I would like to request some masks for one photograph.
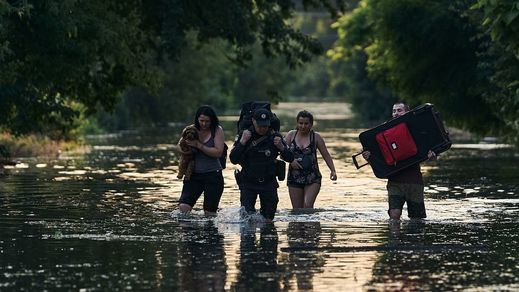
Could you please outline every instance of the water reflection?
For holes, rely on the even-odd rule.
[[[428,267],[423,265],[424,255],[416,252],[416,247],[425,245],[425,234],[424,236],[425,223],[420,220],[412,221],[408,224],[404,224],[403,229],[400,221],[393,221],[392,219],[388,225],[387,235],[388,233],[388,242],[387,244],[388,250],[379,256],[373,270],[373,279],[365,285],[369,288],[380,288],[409,291],[420,290],[419,287],[424,288],[419,281],[423,281],[422,276]],[[414,246],[414,250],[410,249]]]
[[[276,291],[280,290],[280,284],[282,277],[281,269],[277,262],[278,252],[278,235],[275,225],[271,223],[244,223],[241,227],[240,246],[240,255],[238,267],[238,274],[236,283],[232,285],[232,290],[245,291]]]
[[[177,247],[179,256],[178,265],[180,267],[178,275],[180,285],[184,290],[197,291],[223,291],[226,283],[226,272],[227,268],[223,243],[224,236],[219,234],[218,230],[214,225],[212,221],[200,222],[202,223],[186,222],[181,222],[179,231],[182,236],[181,244]]]
[[[325,262],[324,257],[315,249],[319,246],[321,233],[321,226],[320,222],[289,222],[286,232],[287,234],[288,245],[291,249],[285,259],[284,289],[313,290],[313,274],[322,272],[321,268]],[[295,277],[295,286],[294,284]]]
[[[490,290],[498,289],[495,283],[500,283],[509,289],[517,286],[518,275],[511,272],[516,269],[518,249],[515,244],[512,248],[514,239],[507,239],[499,234],[511,234],[510,226],[498,224],[494,224],[490,226],[447,224],[435,224],[425,221],[409,221],[404,223],[394,222],[388,223],[387,236],[387,248],[382,249],[383,253],[378,257],[373,269],[373,278],[365,285],[366,289],[381,289],[413,291],[418,290],[449,290],[461,288],[480,287]]]
[[[274,223],[269,225],[242,223],[239,214],[239,192],[233,177],[234,165],[224,170],[225,188],[217,220],[193,217],[190,223],[169,216],[177,203],[182,184],[176,177],[178,159],[171,149],[180,131],[175,128],[128,132],[92,138],[91,143],[95,146],[90,153],[41,161],[31,158],[24,159],[20,165],[7,169],[7,175],[0,175],[0,290],[84,290],[88,291],[145,290],[329,290],[333,291],[368,290],[519,290],[519,171],[519,153],[514,149],[473,145],[456,147],[442,154],[436,165],[424,165],[428,220],[417,222],[405,220],[398,225],[388,224],[385,180],[376,179],[369,168],[357,170],[352,166],[351,155],[358,150],[358,128],[347,115],[335,119],[337,107],[333,105],[329,121],[319,117],[326,113],[325,105],[319,104],[315,129],[322,134],[335,160],[340,179],[336,182],[324,181],[314,211],[293,213],[285,183],[279,189],[280,202]],[[289,115],[284,121],[284,130],[292,128],[294,110],[282,105]],[[228,139],[232,136],[235,123],[229,120],[224,126]]]
[[[402,231],[402,221],[398,220],[389,220],[388,229],[388,246],[397,248],[401,246],[417,246],[425,244],[425,228],[426,224],[424,220],[410,220],[403,224],[404,226]]]

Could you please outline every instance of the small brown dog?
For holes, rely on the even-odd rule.
[[[194,125],[189,126],[185,127],[182,133],[181,138],[179,144],[180,148],[183,152],[187,152],[187,154],[181,154],[178,173],[177,178],[181,179],[185,175],[185,180],[189,180],[194,169],[194,153],[192,148],[187,143],[187,141],[195,141],[199,139],[198,131]]]

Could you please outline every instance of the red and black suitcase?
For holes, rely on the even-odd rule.
[[[452,143],[440,117],[438,112],[432,104],[424,104],[413,109],[405,114],[359,134],[359,139],[363,147],[363,151],[370,151],[370,164],[376,177],[381,178],[385,178],[405,168],[424,161],[428,159],[427,154],[430,149],[437,154],[441,153],[449,149]],[[359,153],[353,156],[353,161],[357,169],[368,164],[358,165],[357,156],[362,154]]]
[[[413,138],[408,129],[407,124],[403,122],[398,124],[393,127],[381,132],[377,133],[375,137],[386,162],[386,164],[391,165],[395,165],[398,161],[402,161],[417,154],[417,148]]]

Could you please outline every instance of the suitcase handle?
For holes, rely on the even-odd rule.
[[[353,162],[357,170],[358,169],[359,169],[369,164],[369,162],[364,163],[366,164],[359,165],[359,163],[357,161],[356,157],[362,154],[363,152],[363,151],[361,152],[356,154],[352,156]]]

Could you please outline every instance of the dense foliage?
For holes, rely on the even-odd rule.
[[[241,103],[252,100],[268,100],[274,103],[281,100],[298,100],[304,98],[313,100],[326,98],[343,99],[349,91],[349,82],[343,81],[353,75],[344,73],[348,64],[334,63],[326,56],[316,56],[311,62],[290,69],[283,58],[274,58],[265,56],[260,45],[251,46],[250,50],[254,58],[248,62],[246,66],[237,66],[229,60],[228,52],[232,50],[228,42],[213,40],[206,44],[199,42],[191,32],[186,37],[186,45],[179,60],[162,62],[160,69],[165,78],[158,94],[150,94],[143,88],[133,88],[124,94],[113,115],[100,110],[96,117],[99,126],[104,129],[114,130],[164,124],[177,121],[189,123],[196,108],[202,104],[211,104],[219,114],[238,113]],[[336,39],[336,33],[330,26],[332,22],[328,13],[318,12],[314,13],[297,13],[291,20],[291,25],[303,33],[315,37],[327,50]]]
[[[287,65],[294,67],[310,60],[312,56],[320,53],[324,50],[317,40],[291,27],[287,20],[293,16],[298,1],[281,0],[271,1],[209,0],[129,0],[125,1],[105,0],[27,0],[23,1],[0,1],[0,126],[16,133],[40,131],[45,132],[64,132],[79,114],[78,108],[82,108],[87,115],[101,108],[109,110],[113,109],[123,91],[130,87],[144,87],[154,95],[158,94],[164,78],[160,67],[175,65],[165,62],[180,60],[187,43],[187,36],[191,33],[195,34],[198,43],[204,44],[217,39],[224,40],[229,46],[226,54],[228,59],[242,65],[251,59],[251,46],[258,44],[266,56],[284,56]],[[303,7],[323,7],[333,14],[344,5],[339,0],[333,5],[327,0],[302,0]]]
[[[513,139],[519,134],[519,110],[518,82],[519,58],[518,41],[519,1],[419,0],[363,0],[352,13],[344,15],[336,24],[340,39],[337,46],[333,51],[334,58],[349,61],[358,58],[359,54],[367,56],[364,65],[369,77],[381,86],[390,88],[394,94],[414,105],[425,102],[432,102],[438,106],[451,125],[459,126],[477,133],[486,134],[490,133],[505,135]]]
[[[482,134],[497,134],[519,142],[519,1],[477,0],[377,0],[346,1],[308,0],[245,1],[173,0],[84,1],[78,0],[25,0],[21,1],[0,1],[0,129],[15,133],[40,132],[58,139],[77,132],[70,129],[97,123],[106,128],[116,129],[187,120],[199,104],[210,103],[220,112],[236,108],[240,102],[253,99],[277,101],[283,98],[333,96],[352,103],[360,117],[373,122],[385,119],[389,114],[389,107],[396,99],[403,99],[414,105],[425,102],[435,103],[450,124]],[[334,24],[340,39],[332,46],[337,36],[329,30],[330,16],[355,6],[354,10],[345,14]],[[317,56],[328,48],[331,59]],[[312,7],[317,8],[305,14],[297,12]],[[95,119],[84,120],[96,112]]]

